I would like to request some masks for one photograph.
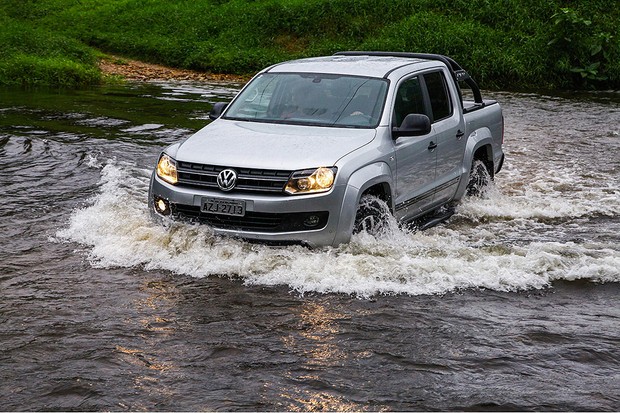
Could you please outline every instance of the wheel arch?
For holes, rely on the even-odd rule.
[[[393,185],[392,172],[388,164],[384,162],[377,162],[372,164],[364,166],[356,171],[350,176],[346,185],[345,193],[341,208],[339,221],[335,244],[348,242],[352,233],[356,214],[360,199],[363,195],[369,193],[383,199],[393,212],[393,198],[392,193]]]
[[[471,168],[475,160],[478,159],[484,162],[487,169],[493,178],[494,167],[493,146],[492,147],[493,139],[491,132],[488,128],[484,127],[472,132],[469,136],[463,160],[461,181],[460,182],[454,200],[458,201],[463,197],[466,192],[471,172]]]
[[[364,190],[360,195],[360,198],[366,195],[372,195],[377,197],[385,202],[390,208],[390,210],[393,214],[392,196],[391,187],[388,182],[381,182],[373,185]]]
[[[493,153],[492,144],[488,143],[484,145],[477,148],[473,155],[472,160],[472,164],[477,160],[482,161],[485,165],[492,179],[494,176],[494,168]]]

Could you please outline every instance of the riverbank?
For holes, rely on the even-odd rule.
[[[620,37],[617,23],[620,19],[620,9],[603,0],[574,0],[568,8],[559,0],[508,0],[504,2],[436,0],[250,0],[174,2],[143,0],[80,2],[72,0],[41,0],[34,2],[19,0],[0,0],[0,81],[0,85],[43,85],[55,87],[76,87],[101,82],[105,79],[98,65],[101,51],[141,61],[204,73],[221,73],[246,76],[279,61],[311,56],[328,55],[341,50],[411,51],[444,54],[455,58],[485,89],[620,89]]]
[[[142,81],[171,80],[190,81],[213,82],[228,82],[243,83],[248,81],[250,77],[230,74],[218,74],[202,72],[193,70],[173,68],[161,65],[153,64],[131,59],[127,59],[116,56],[107,55],[98,61],[98,66],[104,76],[108,76],[119,77],[125,80]]]

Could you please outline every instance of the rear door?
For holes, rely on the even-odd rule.
[[[465,126],[460,106],[456,104],[459,100],[453,87],[449,87],[445,72],[440,70],[423,74],[424,83],[431,111],[430,116],[432,124],[432,134],[435,138],[437,146],[436,151],[436,173],[435,178],[436,184],[433,204],[438,205],[450,200],[456,192],[462,171],[463,157],[467,140],[465,134]]]

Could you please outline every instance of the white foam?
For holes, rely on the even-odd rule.
[[[99,162],[98,158],[98,154],[92,153],[88,153],[86,154],[87,158],[86,163],[87,167],[95,169],[99,169],[103,168],[103,165]]]
[[[503,221],[499,220],[491,225],[442,225],[423,232],[413,233],[393,229],[377,239],[365,233],[354,236],[351,243],[335,248],[312,250],[301,247],[273,248],[215,236],[207,226],[172,223],[167,227],[153,223],[145,206],[150,171],[138,169],[133,165],[110,161],[101,170],[101,191],[88,206],[73,213],[66,228],[57,232],[57,239],[81,243],[89,248],[89,259],[93,266],[104,268],[141,266],[148,270],[165,270],[194,277],[219,276],[239,278],[248,284],[269,286],[284,285],[298,292],[343,293],[366,297],[378,294],[439,294],[464,288],[487,288],[499,291],[512,291],[544,287],[556,280],[586,279],[597,282],[620,282],[620,253],[616,247],[602,244],[577,244],[573,242],[531,242],[528,236],[513,226],[510,230],[521,237],[520,242],[510,242],[503,238]],[[460,209],[456,218],[482,220],[490,215],[507,220],[534,217],[580,216],[587,213],[617,212],[617,203],[608,210],[601,207],[597,210],[583,198],[562,200],[563,206],[554,206],[561,198],[547,200],[540,189],[525,188],[520,194],[507,195],[498,190],[487,199],[468,200]]]
[[[121,130],[124,132],[139,132],[150,131],[164,127],[166,125],[160,124],[144,124],[142,125],[134,126]]]
[[[554,173],[549,174],[549,168],[534,172],[530,171],[522,172],[513,165],[510,170],[502,171],[496,186],[491,186],[482,199],[478,198],[465,199],[459,206],[459,213],[472,219],[483,217],[488,218],[521,219],[556,219],[598,215],[614,216],[620,214],[620,188],[607,178],[592,172],[589,178],[584,178],[585,173],[576,167],[568,168],[555,168]]]

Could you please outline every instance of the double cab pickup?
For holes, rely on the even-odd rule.
[[[169,146],[160,155],[150,183],[149,208],[154,216],[195,221],[211,226],[216,233],[271,243],[299,243],[311,246],[334,246],[348,242],[355,231],[376,229],[381,220],[375,204],[380,203],[403,224],[453,204],[469,193],[475,193],[483,172],[491,178],[501,169],[504,159],[502,147],[504,130],[502,110],[495,100],[483,100],[476,82],[453,60],[444,55],[380,52],[341,52],[336,55],[283,62],[261,70],[230,103],[216,102],[210,114],[212,122],[184,141]],[[462,97],[465,90],[470,100]]]

